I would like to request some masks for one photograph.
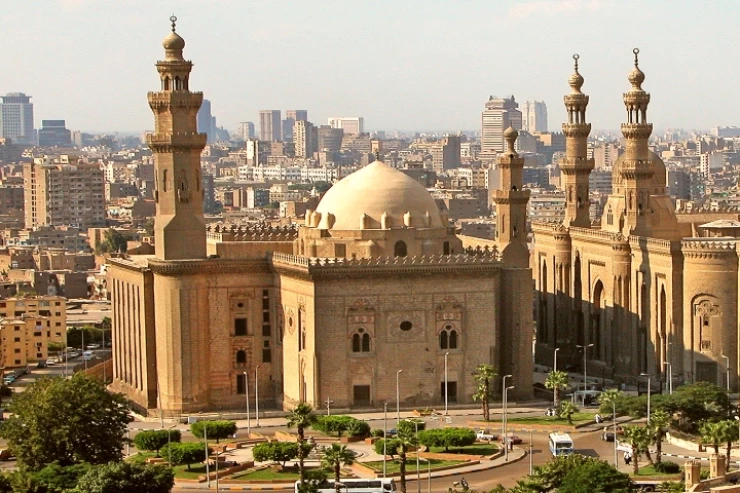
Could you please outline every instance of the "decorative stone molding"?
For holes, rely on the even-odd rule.
[[[165,261],[158,259],[153,259],[149,260],[148,266],[156,275],[171,276],[213,274],[235,273],[244,272],[252,272],[267,273],[271,272],[269,264],[264,257],[259,259],[259,258],[239,259],[219,259],[197,260]]]

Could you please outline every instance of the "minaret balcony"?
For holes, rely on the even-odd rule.
[[[493,199],[496,204],[526,204],[530,198],[531,190],[507,190],[495,189],[492,194]]]
[[[147,144],[153,152],[171,152],[176,149],[183,149],[187,150],[204,148],[207,142],[207,135],[195,132],[180,132],[171,134],[159,133],[153,133],[147,134],[146,139]]]
[[[563,132],[567,138],[586,138],[589,136],[591,129],[591,123],[563,123],[562,128]]]
[[[621,129],[623,136],[627,139],[645,139],[649,138],[652,133],[653,127],[652,123],[621,123]]]

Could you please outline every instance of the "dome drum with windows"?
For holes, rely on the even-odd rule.
[[[462,254],[462,242],[455,237],[453,228],[449,228],[446,211],[440,211],[436,201],[423,186],[404,173],[389,166],[379,159],[336,183],[324,196],[315,211],[306,211],[306,228],[301,228],[296,244],[296,254],[309,257],[354,258]]]

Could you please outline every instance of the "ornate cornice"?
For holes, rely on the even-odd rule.
[[[681,242],[681,249],[686,259],[715,259],[726,258],[737,254],[736,247],[736,242],[731,240],[718,240],[690,239]]]
[[[269,263],[265,257],[255,257],[254,258],[238,259],[216,259],[194,260],[176,260],[168,261],[157,259],[153,259],[149,261],[149,267],[155,274],[165,276],[179,276],[211,274],[242,273],[270,273],[271,269]]]

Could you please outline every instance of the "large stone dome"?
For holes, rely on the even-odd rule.
[[[648,162],[653,171],[653,185],[659,187],[666,187],[666,168],[662,159],[653,151],[648,151]],[[614,187],[623,185],[622,170],[626,157],[626,153],[621,154],[613,164],[612,173],[612,182]]]
[[[444,228],[436,202],[423,186],[405,174],[387,165],[381,161],[375,161],[336,183],[323,197],[316,210],[321,216],[318,228],[337,230],[384,229],[383,225],[392,228],[407,226],[418,228]]]

